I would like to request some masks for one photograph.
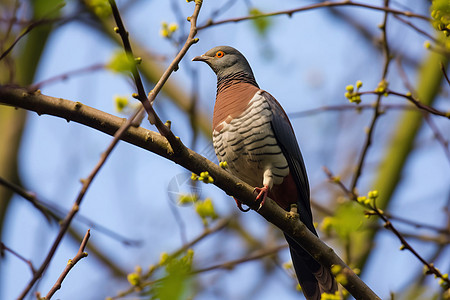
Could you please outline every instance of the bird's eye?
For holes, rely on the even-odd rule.
[[[220,58],[224,56],[224,52],[222,51],[217,51],[215,55],[215,57]]]

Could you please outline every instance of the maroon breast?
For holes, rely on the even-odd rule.
[[[249,83],[241,82],[236,83],[230,83],[230,85],[223,89],[217,94],[216,99],[214,110],[213,119],[213,128],[217,131],[221,130],[220,124],[226,120],[228,124],[233,118],[239,117],[248,107],[250,101],[259,89],[259,88]]]

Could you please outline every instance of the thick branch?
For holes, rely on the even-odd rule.
[[[166,139],[159,134],[142,128],[131,127],[121,138],[125,141],[157,154],[174,162],[197,174],[207,170],[214,179],[214,184],[228,194],[240,199],[243,203],[255,209],[258,207],[252,187],[245,183],[241,182],[235,177],[221,168],[190,149],[175,155]],[[0,103],[6,104],[37,112],[39,114],[48,114],[60,117],[69,121],[75,121],[111,135],[117,130],[125,120],[87,106],[77,102],[42,95],[38,93],[30,94],[22,89],[4,87],[0,87]],[[342,266],[342,272],[347,278],[347,282],[344,286],[356,299],[380,299],[356,274],[338,257],[334,251],[308,230],[304,224],[298,219],[291,219],[286,216],[286,212],[270,199],[267,199],[264,206],[257,212],[293,238],[320,263],[329,269],[333,264]]]

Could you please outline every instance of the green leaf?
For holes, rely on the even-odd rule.
[[[65,5],[65,1],[63,0],[34,0],[36,1],[32,1],[34,5],[34,17],[38,19],[43,18],[53,18],[59,16],[59,12]]]
[[[117,50],[113,55],[107,65],[107,67],[111,70],[115,72],[122,73],[126,73],[131,72],[132,69],[135,62],[129,59],[125,52],[122,50]]]
[[[34,17],[38,19],[43,18],[54,18],[58,16],[59,16],[59,12],[66,4],[67,3],[63,0],[35,0],[33,4],[34,4]]]
[[[166,277],[155,287],[154,294],[155,298],[161,300],[171,300],[186,299],[189,291],[188,289],[190,285],[190,272],[192,268],[193,254],[195,253],[191,250],[188,250],[186,255],[178,259],[174,258],[169,259],[165,262],[166,266],[165,270],[166,272]]]
[[[197,201],[195,204],[195,210],[197,213],[201,218],[205,226],[208,224],[208,219],[214,220],[218,217],[214,209],[214,206],[212,202],[211,198],[206,198],[205,200],[201,201]]]
[[[272,24],[271,20],[267,17],[260,17],[258,18],[252,19],[252,23],[259,35],[263,36],[267,34],[268,29],[271,25]],[[249,11],[249,15],[252,16],[257,16],[263,14],[259,9],[255,8],[251,8]]]
[[[339,206],[335,214],[332,218],[332,225],[339,237],[346,240],[353,233],[361,229],[364,221],[365,221],[364,212],[364,208],[354,202],[347,202]]]
[[[108,1],[109,0],[87,0],[85,1],[86,5],[90,7],[94,13],[96,15],[100,18],[103,18],[109,16],[112,12],[111,7]]]

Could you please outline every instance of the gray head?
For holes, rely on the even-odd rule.
[[[244,75],[254,80],[253,73],[249,64],[245,57],[236,49],[228,46],[218,46],[211,49],[204,54],[193,58],[192,61],[202,61],[208,64],[212,69],[216,73],[219,80],[225,77],[239,75]]]

